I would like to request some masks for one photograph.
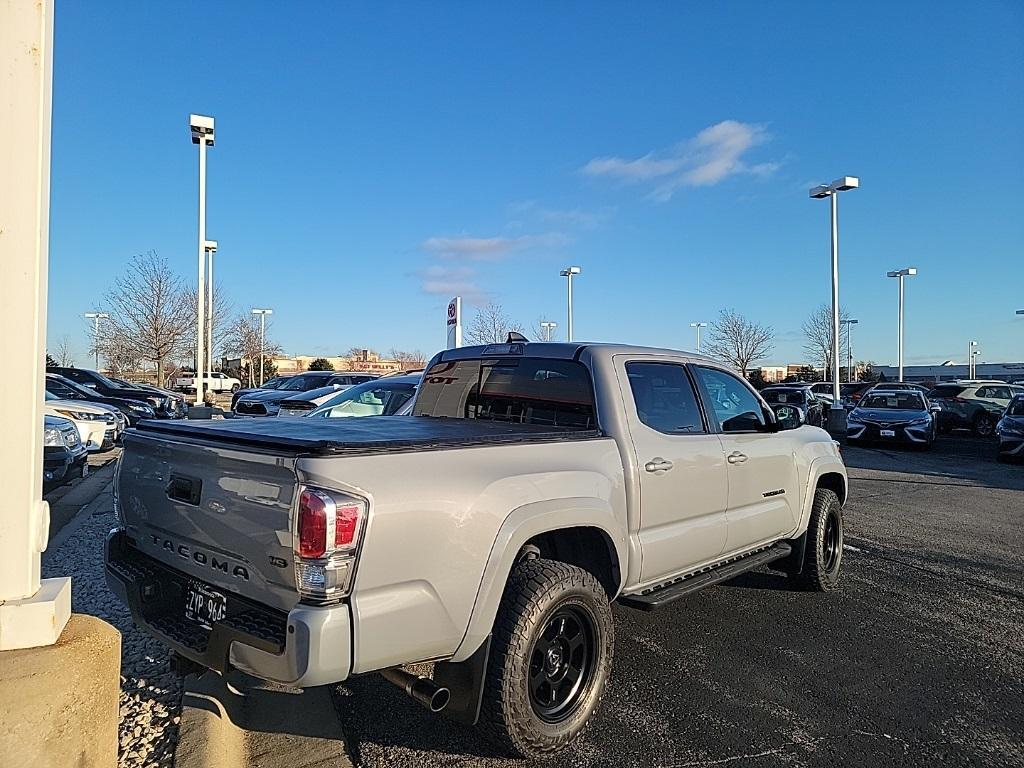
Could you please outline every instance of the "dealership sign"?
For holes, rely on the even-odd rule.
[[[447,331],[447,349],[462,347],[462,298],[457,296],[450,301],[447,308],[447,315],[446,319]]]

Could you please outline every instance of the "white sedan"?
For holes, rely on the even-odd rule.
[[[112,406],[76,400],[64,400],[45,392],[44,414],[70,420],[78,430],[82,444],[90,451],[106,450],[112,447],[120,438],[125,428],[125,418],[121,412]]]

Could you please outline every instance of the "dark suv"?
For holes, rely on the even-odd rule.
[[[152,407],[157,418],[182,418],[188,413],[184,399],[172,393],[166,393],[156,388],[142,388],[115,382],[96,371],[71,367],[47,367],[47,373],[58,374],[107,398],[115,398],[147,403]]]
[[[977,436],[990,437],[995,433],[996,425],[1012,398],[1019,394],[1024,394],[1024,387],[1013,385],[998,381],[959,381],[961,382],[939,384],[928,393],[929,400],[940,405],[942,409],[939,415],[938,428],[942,433],[957,428],[971,429]]]

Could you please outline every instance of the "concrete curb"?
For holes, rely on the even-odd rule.
[[[177,745],[174,758],[175,768],[312,768],[344,768],[353,766],[345,746],[343,733],[328,687],[322,687],[299,691],[274,685],[234,671],[224,678],[210,671],[199,676],[190,675],[185,678]]]

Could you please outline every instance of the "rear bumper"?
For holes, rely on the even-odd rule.
[[[351,618],[347,604],[326,607],[299,605],[286,614],[228,592],[228,615],[209,630],[184,619],[185,588],[192,578],[138,551],[122,529],[115,529],[108,535],[105,548],[105,569],[108,586],[130,610],[134,623],[183,656],[220,673],[236,668],[263,679],[297,687],[308,687],[339,682],[349,677],[352,655]]]

